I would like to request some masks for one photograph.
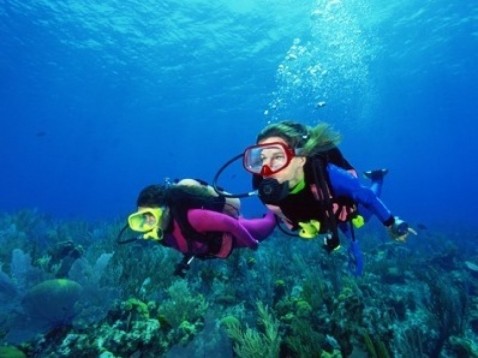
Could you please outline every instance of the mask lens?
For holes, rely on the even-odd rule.
[[[141,209],[137,212],[132,214],[128,217],[128,223],[130,227],[133,231],[140,232],[146,232],[150,231],[159,227],[162,214],[162,209],[158,208],[152,209]]]
[[[244,168],[248,171],[254,174],[269,175],[276,173],[286,167],[289,163],[293,156],[292,152],[282,143],[271,143],[267,144],[259,145],[247,148],[244,154]]]

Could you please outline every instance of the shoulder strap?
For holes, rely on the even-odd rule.
[[[327,218],[329,221],[329,226],[332,232],[326,239],[325,245],[328,252],[330,252],[337,248],[340,244],[340,241],[338,233],[338,228],[335,216],[333,209],[333,204],[328,194],[329,188],[327,181],[325,177],[325,170],[323,162],[323,159],[317,156],[312,158],[312,172],[314,184],[319,188],[323,188],[324,192],[323,198],[324,204],[324,208],[327,213]]]
[[[168,203],[173,217],[178,224],[185,237],[200,241],[204,241],[204,235],[197,232],[189,223],[187,216],[188,211],[191,209],[204,209],[221,212],[224,208],[225,199],[222,197],[217,197],[205,195],[199,195],[184,190],[184,188],[175,188],[170,190],[168,199]]]

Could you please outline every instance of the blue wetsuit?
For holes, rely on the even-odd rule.
[[[381,192],[381,180],[373,183],[371,187],[367,187],[362,185],[357,177],[354,176],[347,171],[333,164],[328,164],[326,168],[329,179],[329,181],[333,194],[338,197],[342,196],[351,198],[358,206],[358,211],[367,221],[373,213],[385,226],[394,218],[391,212],[383,203],[378,196]]]
[[[385,225],[389,225],[394,221],[393,216],[390,211],[379,198],[381,191],[383,180],[382,178],[373,181],[370,187],[363,186],[357,178],[345,170],[330,163],[326,168],[332,192],[337,196],[351,197],[358,207],[358,212],[367,222],[372,215],[376,215],[379,220]],[[350,269],[353,274],[357,276],[363,274],[363,255],[359,247],[358,241],[354,238],[354,233],[350,225],[346,222],[341,222],[337,224],[341,231],[350,241],[348,252],[350,260]]]

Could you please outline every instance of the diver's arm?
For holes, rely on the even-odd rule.
[[[272,211],[268,211],[263,217],[259,218],[252,219],[248,219],[241,217],[238,220],[241,225],[253,236],[256,240],[261,241],[268,237],[273,231],[276,225],[276,220],[275,215]]]
[[[188,220],[191,226],[200,233],[211,232],[229,232],[235,239],[235,246],[242,247],[256,248],[258,246],[258,242],[241,223],[239,220],[228,215],[213,211],[201,209],[192,209],[188,211]]]

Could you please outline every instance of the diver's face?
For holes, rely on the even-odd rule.
[[[164,229],[168,225],[169,217],[169,208],[166,206],[162,207],[161,208],[161,214],[160,216],[156,216],[151,212],[145,211],[143,215],[144,224],[142,225],[146,225],[151,227],[155,227],[155,226],[160,229]],[[154,209],[155,208],[145,207],[140,207],[142,206],[138,207],[138,211],[150,209]]]
[[[156,223],[157,220],[155,216],[150,213],[146,213],[142,216],[144,217],[145,224],[150,226],[154,226],[158,223]],[[137,209],[145,209],[141,207]]]
[[[273,174],[267,175],[263,175],[263,178],[271,178],[275,179],[280,183],[287,181],[289,181],[289,187],[293,187],[304,178],[304,167],[306,159],[305,157],[295,156],[290,160],[289,164],[282,169]],[[287,159],[282,151],[275,149],[269,149],[262,152],[262,164],[267,165],[271,168],[278,166],[286,161]],[[287,142],[283,139],[279,137],[268,137],[257,144],[282,143],[287,146],[288,146]]]

